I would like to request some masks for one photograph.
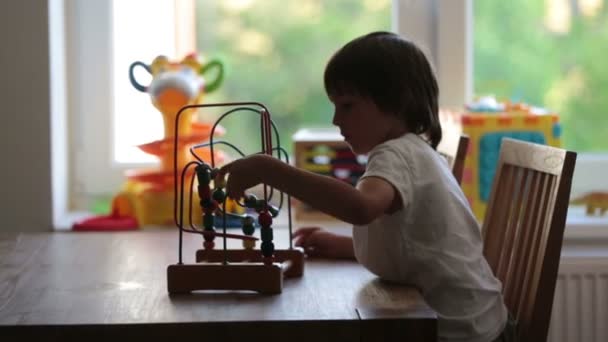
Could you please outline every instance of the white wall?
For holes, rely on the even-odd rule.
[[[44,0],[0,0],[0,143],[1,155],[0,178],[0,231],[48,231],[52,229],[53,217],[52,209],[51,138],[51,106],[49,86],[50,82],[48,18],[48,2]]]

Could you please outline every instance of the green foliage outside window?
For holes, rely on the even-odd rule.
[[[220,57],[226,66],[225,82],[219,91],[208,96],[207,102],[252,100],[267,104],[281,133],[282,145],[291,152],[291,136],[299,127],[330,126],[333,109],[324,92],[322,76],[326,62],[334,51],[352,38],[374,30],[391,30],[391,0],[367,0],[363,1],[343,0],[243,0],[221,1],[197,0],[197,48],[211,58]],[[494,94],[500,99],[524,102],[560,113],[563,129],[563,140],[565,147],[579,151],[608,151],[608,121],[607,116],[608,98],[605,94],[608,87],[607,49],[608,45],[608,11],[605,6],[592,16],[584,15],[576,8],[577,1],[567,1],[572,8],[570,28],[564,32],[554,32],[548,28],[545,21],[550,1],[528,0],[494,1],[478,0],[474,2],[474,91],[476,95]],[[226,138],[244,148],[248,154],[259,150],[257,116],[244,114],[224,121],[227,132]]]
[[[291,136],[298,128],[331,126],[333,107],[325,95],[323,84],[323,72],[327,61],[336,50],[354,37],[376,30],[391,30],[391,0],[354,1],[350,0],[308,0],[288,1],[280,0],[236,1],[218,1],[198,0],[197,5],[197,45],[199,50],[211,58],[219,57],[224,63],[226,68],[225,81],[221,88],[207,97],[206,102],[233,101],[255,101],[263,103],[268,107],[281,135],[281,145],[292,152]],[[259,150],[259,118],[255,115],[245,113],[221,121],[227,132],[225,138],[243,147],[245,153],[252,153]],[[235,8],[239,4],[244,7]]]
[[[585,15],[578,6],[580,1],[566,1],[570,24],[565,19],[556,23],[562,30],[551,30],[546,20],[551,10],[550,5],[558,2],[534,0],[488,1],[474,1],[474,88],[477,95],[495,94],[498,98],[524,102],[552,110],[560,115],[563,128],[563,143],[567,148],[579,151],[604,152],[608,150],[608,105],[608,70],[606,66],[608,47],[608,12],[605,7],[599,9],[592,15]]]

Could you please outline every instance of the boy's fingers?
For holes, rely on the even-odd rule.
[[[306,239],[308,235],[299,234],[297,235],[294,234],[293,238],[295,246],[302,246],[302,245]]]
[[[293,236],[295,237],[299,236],[308,235],[318,230],[320,230],[320,227],[301,227],[294,232]]]
[[[317,257],[319,255],[318,251],[314,248],[307,248],[306,247],[305,252],[308,257]]]
[[[244,197],[244,194],[242,192],[240,193],[237,191],[231,189],[230,183],[227,184],[226,192],[227,196],[233,199],[239,199],[243,197]]]
[[[317,236],[311,233],[311,234],[302,235],[296,245],[305,249],[316,248],[314,249],[318,248],[318,241]]]
[[[312,235],[315,231],[320,230],[320,228],[318,227],[305,227],[297,230],[293,235],[294,243],[296,246],[306,248],[310,246],[313,239],[310,239]]]
[[[227,173],[229,173],[230,167],[231,167],[231,163],[229,163],[221,167],[216,175],[216,179],[219,178],[224,178]]]

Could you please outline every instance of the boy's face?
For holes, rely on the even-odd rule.
[[[404,125],[394,114],[381,111],[370,98],[353,95],[338,95],[329,97],[335,108],[333,120],[333,124],[339,128],[342,136],[356,154],[366,154],[377,145],[391,139],[397,138],[406,132]]]

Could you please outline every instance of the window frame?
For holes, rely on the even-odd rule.
[[[112,154],[112,81],[112,27],[111,23],[112,1],[65,0],[66,19],[66,54],[68,89],[68,107],[70,127],[69,153],[72,157],[69,166],[69,196],[71,203],[87,203],[91,197],[118,190],[124,181],[124,171],[129,168],[139,167],[143,164],[121,164],[114,162]],[[441,91],[440,105],[446,107],[454,107],[472,100],[473,59],[472,48],[473,21],[472,0],[417,0],[413,1],[393,0],[392,22],[393,30],[415,41],[423,47],[436,68]],[[608,181],[603,175],[603,170],[608,170],[608,153],[579,153],[572,188],[573,197],[588,191],[608,188]],[[176,1],[176,12],[193,14],[186,20],[178,21],[178,51],[194,51],[194,0]],[[601,226],[608,227],[608,218],[598,221],[593,218],[586,220],[578,215],[572,226],[593,229]]]

